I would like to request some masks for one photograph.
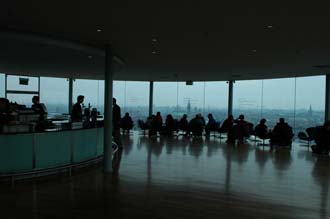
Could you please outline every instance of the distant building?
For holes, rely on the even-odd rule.
[[[188,115],[189,115],[191,111],[191,107],[190,98],[188,101],[187,107],[187,111]]]
[[[312,107],[311,103],[310,105],[308,113],[308,115],[311,119],[313,115]]]

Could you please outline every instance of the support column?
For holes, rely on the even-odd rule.
[[[104,172],[112,172],[112,134],[113,126],[112,121],[113,117],[112,113],[113,95],[113,82],[112,59],[112,53],[110,45],[106,45],[105,50],[105,88],[104,93],[105,91],[104,98]]]
[[[326,77],[326,82],[325,99],[325,121],[326,121],[330,120],[330,74],[327,74]]]
[[[154,82],[152,81],[150,81],[149,96],[149,116],[151,116],[153,112],[153,94]]]
[[[73,105],[73,83],[74,79],[73,78],[69,78],[69,92],[68,107],[68,113],[71,114]]]
[[[233,80],[229,80],[231,81],[228,81],[229,88],[228,101],[228,116],[232,115],[233,107],[233,85],[234,81]]]

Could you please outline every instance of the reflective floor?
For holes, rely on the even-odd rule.
[[[124,150],[122,151],[118,173],[108,174],[102,174],[102,167],[90,168],[83,171],[75,172],[72,177],[58,176],[31,182],[19,182],[13,187],[6,185],[0,185],[0,192],[1,212],[12,217],[19,216],[37,218],[167,218],[330,218],[329,186],[330,182],[330,158],[313,156],[306,146],[296,142],[291,150],[283,149],[270,151],[268,147],[258,147],[252,142],[248,144],[237,146],[228,145],[218,139],[186,139],[182,137],[176,138],[153,138],[143,137],[136,132],[128,136],[123,136]]]

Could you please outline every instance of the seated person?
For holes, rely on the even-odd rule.
[[[229,142],[234,143],[236,139],[237,141],[238,139],[239,143],[243,143],[245,138],[250,136],[250,133],[251,123],[245,121],[245,119],[244,115],[240,115],[238,119],[236,120],[235,121],[236,124],[234,125],[232,129],[230,129],[228,133],[228,137],[227,142]]]
[[[152,116],[148,116],[145,123],[144,123],[147,128],[149,129],[151,126],[153,120],[155,116],[156,115],[150,115]]]
[[[262,118],[264,119],[261,119],[259,123],[255,128],[255,132],[256,136],[257,136],[262,139],[269,139],[270,137],[270,133],[267,126],[266,125],[266,119]]]
[[[172,115],[170,114],[168,115],[167,115],[165,123],[164,134],[166,135],[170,135],[173,133],[171,132],[177,131],[177,127],[176,120],[174,120]]]
[[[78,122],[82,121],[83,117],[82,109],[82,105],[84,101],[84,96],[80,95],[77,97],[77,101],[73,106],[71,116],[71,120],[74,122]]]
[[[292,141],[293,135],[292,127],[287,124],[284,119],[285,118],[280,118],[279,121],[274,128],[271,134],[270,141],[271,145],[273,145],[286,146],[291,145]]]
[[[34,111],[40,115],[40,121],[44,120],[45,119],[45,115],[47,115],[47,110],[44,104],[40,103],[40,101],[39,96],[33,96],[32,101],[33,105],[31,107]]]
[[[232,115],[231,115],[226,119],[225,119],[221,126],[219,130],[220,133],[225,133],[229,131],[231,128],[232,130],[232,128],[234,124],[234,119]]]
[[[156,117],[157,116],[153,115],[147,120],[147,123],[149,127],[149,136],[156,136],[158,131],[159,131],[159,124],[156,119]]]
[[[181,130],[185,132],[186,134],[188,127],[188,123],[187,116],[185,113],[181,119],[180,118],[179,125],[179,130]]]
[[[213,131],[217,131],[218,129],[219,123],[217,123],[212,114],[208,114],[208,122],[206,126],[205,127],[206,136],[210,136],[210,132]]]
[[[5,98],[0,98],[0,126],[8,123],[9,121],[9,112],[10,114],[9,105],[9,100]]]
[[[202,136],[204,125],[204,123],[200,115],[201,114],[197,114],[195,118],[194,118],[190,121],[188,127],[190,133],[191,131],[193,135],[196,136]]]
[[[133,127],[133,121],[131,117],[128,112],[126,112],[124,117],[121,119],[120,123],[121,127],[123,130],[123,132],[127,131],[129,134],[129,132]]]
[[[160,112],[157,112],[156,116],[155,117],[155,125],[154,123],[156,131],[160,132],[162,130],[163,126],[163,120]]]
[[[329,154],[330,146],[330,121],[326,121],[323,126],[319,127],[316,128],[315,133],[315,141],[316,145],[313,145],[312,148],[313,153],[322,154]]]

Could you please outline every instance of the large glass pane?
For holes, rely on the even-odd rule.
[[[178,116],[182,116],[183,114],[187,114],[188,118],[192,118],[195,114],[201,113],[205,116],[206,112],[205,111],[205,83],[203,82],[194,82],[193,85],[188,85],[187,86],[185,82],[179,82],[178,101],[179,105],[178,110]]]
[[[78,79],[74,81],[73,90],[73,94],[74,102],[76,102],[76,99],[78,95],[82,95],[85,97],[84,102],[85,107],[97,108],[98,112],[99,111],[103,108],[102,105],[103,100],[101,99],[103,95],[103,92],[100,93],[100,89],[99,88],[100,82],[97,80],[90,80]]]
[[[0,73],[0,97],[5,97],[5,74]]]
[[[212,113],[216,120],[218,121],[222,121],[227,117],[228,103],[228,84],[225,82],[205,82],[205,113]]]
[[[46,105],[48,111],[48,115],[51,117],[55,115],[59,115],[64,113],[68,113],[68,108],[69,88],[69,84],[67,79],[60,78],[42,77],[40,79],[40,101]]]
[[[38,77],[17,76],[12,75],[8,75],[7,78],[7,90],[26,91],[38,91]],[[19,83],[21,82],[25,82],[25,84]]]
[[[264,80],[263,85],[263,117],[267,119],[267,123],[268,127],[272,128],[277,122],[280,117],[285,118],[289,125],[294,128],[294,117],[295,83],[295,78],[284,78],[282,79],[274,79]]]
[[[262,80],[248,80],[244,81],[236,81],[234,85],[233,108],[233,114],[236,119],[240,114],[244,114],[247,121],[254,123],[252,124],[257,124],[262,116]]]
[[[113,97],[115,97],[117,101],[117,104],[122,107],[121,108],[122,111],[126,111],[126,81],[114,81],[113,86]]]
[[[178,93],[177,91],[178,87],[178,83],[176,82],[155,82],[154,85],[154,102],[153,113],[155,113],[159,111],[163,115],[164,119],[167,114],[171,114],[176,117],[177,117]]]
[[[297,78],[296,87],[296,117],[295,115],[296,123],[295,121],[296,127],[296,132],[303,131],[307,128],[317,125],[321,125],[324,121],[325,97],[325,76],[313,76],[311,77],[301,77]]]
[[[144,120],[147,118],[149,109],[148,110],[149,100],[149,82],[143,82],[127,81],[126,84],[126,110],[121,112],[123,117],[125,112],[129,112],[131,115],[135,123],[135,125],[137,124],[137,120],[141,119]]]
[[[99,107],[97,107],[99,112],[102,114],[104,114],[104,80],[99,80],[98,83],[98,101],[97,106]]]

